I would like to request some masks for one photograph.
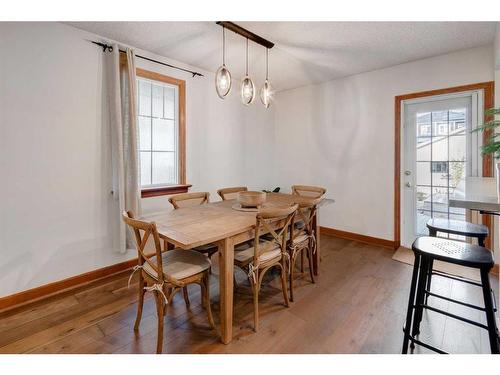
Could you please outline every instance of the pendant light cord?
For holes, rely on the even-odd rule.
[[[266,48],[266,80],[268,80],[268,66],[269,68],[268,59],[268,54],[269,50],[270,49]]]
[[[246,76],[248,76],[248,38],[246,38]]]
[[[223,54],[222,52],[223,56],[223,66],[225,66],[225,27],[221,28],[223,29]]]

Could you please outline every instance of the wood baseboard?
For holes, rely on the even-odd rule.
[[[499,276],[499,264],[495,264],[491,271],[489,272],[492,274],[496,276]]]
[[[356,233],[321,226],[319,231],[323,234],[337,237],[341,238],[360,242],[392,249],[396,249],[400,246],[394,241],[363,235]]]
[[[137,264],[137,259],[134,259],[102,268],[48,284],[0,298],[0,311],[4,311],[13,307],[28,303],[43,298],[66,291],[97,280],[126,270],[131,268]]]

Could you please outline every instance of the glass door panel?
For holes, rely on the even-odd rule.
[[[442,218],[458,220],[466,220],[466,210],[450,207],[449,202],[450,195],[465,194],[465,177],[471,175],[470,166],[471,129],[472,109],[472,96],[464,96],[445,99],[433,99],[405,105],[405,160],[404,168],[405,210],[409,216],[410,226],[406,225],[406,230],[412,232],[412,236],[406,236],[406,247],[411,238],[429,234],[425,223],[431,218]]]

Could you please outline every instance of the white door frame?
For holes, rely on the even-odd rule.
[[[408,160],[405,153],[407,137],[406,136],[406,117],[405,106],[409,104],[414,104],[428,102],[439,101],[456,98],[471,97],[472,101],[471,122],[472,129],[476,128],[478,125],[482,124],[484,116],[484,89],[478,89],[446,94],[432,95],[410,99],[401,100],[400,105],[400,146],[400,191],[398,192],[400,197],[400,224],[401,231],[400,236],[401,246],[410,247],[409,239],[413,234],[413,229],[409,228],[410,223],[404,221],[407,215],[415,215],[415,206],[409,207],[405,197],[405,185],[407,178],[404,174]],[[483,138],[480,133],[471,133],[472,140],[468,146],[468,155],[470,155],[471,163],[469,170],[471,176],[481,176],[482,170],[482,158],[480,150]]]

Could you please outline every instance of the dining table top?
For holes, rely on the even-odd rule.
[[[234,209],[233,205],[238,202],[233,199],[183,208],[169,211],[145,215],[140,218],[145,220],[155,222],[160,236],[166,239],[175,246],[187,249],[219,241],[246,231],[251,230],[255,227],[257,211],[247,212]],[[283,193],[267,193],[265,207],[272,207],[312,202],[315,198]]]

